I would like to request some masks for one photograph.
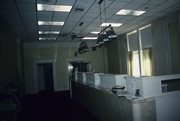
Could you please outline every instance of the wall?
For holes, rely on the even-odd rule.
[[[16,40],[11,33],[10,33],[5,29],[7,29],[0,21],[0,27],[1,25],[0,32],[0,58],[1,56],[0,63],[0,92],[4,91],[5,86],[10,82],[17,82],[18,80],[18,73],[17,64],[16,47]]]
[[[127,74],[127,50],[126,35],[120,35],[122,36],[118,36],[116,40],[114,40],[110,43],[111,44],[107,46],[108,64],[108,73],[119,74]]]
[[[113,40],[107,47],[108,61],[108,73],[111,73],[116,74],[120,73],[119,62],[120,61],[118,57],[119,57],[119,50],[118,52],[119,48],[119,45],[118,47],[119,43],[119,40],[117,39],[115,40]]]
[[[178,24],[178,15],[177,13],[173,13],[157,21],[152,24],[153,28],[153,40],[152,44],[153,44],[152,48],[152,52],[154,65],[154,75],[160,75],[175,74],[180,73],[180,53],[179,55],[180,47],[179,35]]]
[[[153,67],[153,71],[154,75],[160,75],[175,74],[180,73],[180,43],[179,38],[180,40],[180,33],[179,35],[180,29],[180,14],[176,13],[174,13],[159,19],[153,22],[151,22],[152,26],[152,35],[153,39],[152,44],[152,51]],[[109,73],[118,73],[123,74],[127,73],[127,51],[126,36],[124,35],[120,35],[117,40],[111,43],[111,46],[108,47],[108,57]]]
[[[96,72],[107,72],[107,61],[106,57],[107,53],[106,48],[97,48],[97,50],[95,51],[90,51],[83,54],[79,55],[76,57],[74,56],[74,52],[77,51],[77,43],[73,44],[74,43],[48,43],[44,44],[42,43],[38,44],[36,43],[34,44],[28,44],[24,45],[24,63],[25,83],[25,88],[27,93],[36,93],[37,91],[35,79],[34,74],[34,61],[39,60],[45,60],[52,59],[56,61],[56,91],[69,89],[69,83],[67,77],[67,67],[66,63],[67,59],[78,58],[86,58],[89,62],[90,60],[91,64],[92,68],[96,70]]]
[[[180,50],[180,33],[179,35],[180,31],[179,28],[178,28],[180,25],[177,20],[176,18],[176,20],[171,22],[170,24],[169,22],[169,29],[171,44],[171,56],[172,70],[172,74],[175,74],[180,73],[180,52],[179,54]],[[180,20],[179,18],[179,22],[180,22]],[[179,24],[179,25],[178,27],[178,24]]]

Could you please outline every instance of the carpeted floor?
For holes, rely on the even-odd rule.
[[[98,121],[93,115],[80,105],[70,99],[69,92],[60,92],[56,93],[42,93],[35,95],[29,95],[24,97],[21,104],[21,109],[17,115],[17,121]]]

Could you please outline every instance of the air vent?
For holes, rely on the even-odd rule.
[[[79,7],[77,7],[73,9],[75,10],[73,11],[78,12],[82,12],[86,9]]]

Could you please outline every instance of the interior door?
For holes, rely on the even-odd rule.
[[[53,72],[53,68],[52,63],[40,63],[42,64],[38,64],[39,71],[38,72],[38,88],[40,88],[39,90],[45,91],[46,92],[50,92],[54,91],[54,85]]]

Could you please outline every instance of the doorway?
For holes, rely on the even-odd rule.
[[[67,79],[69,83],[70,96],[72,99],[72,89],[71,87],[72,81],[76,81],[77,77],[76,72],[86,72],[90,71],[91,66],[90,62],[87,61],[87,59],[81,58],[83,59],[79,58],[71,58],[73,59],[68,59],[66,60],[67,68]]]
[[[37,66],[37,80],[38,92],[53,92],[54,90],[54,85],[53,70],[53,64],[51,63],[38,63]]]

